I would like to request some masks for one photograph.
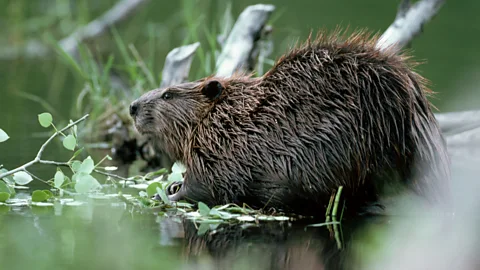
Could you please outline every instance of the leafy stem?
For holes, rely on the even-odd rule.
[[[64,131],[69,129],[70,128],[83,121],[88,117],[88,113],[76,121],[71,123],[62,129],[60,130],[54,129],[57,131],[47,139],[43,144],[39,150],[36,156],[32,161],[25,163],[25,164],[14,169],[1,174],[0,175],[0,179],[11,175],[15,173],[20,171],[24,171],[29,167],[37,163],[50,164],[50,162],[41,159],[43,153],[46,147],[53,139]]]

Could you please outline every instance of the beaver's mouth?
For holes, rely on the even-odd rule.
[[[153,131],[146,128],[144,127],[152,125],[151,123],[147,123],[144,121],[138,120],[138,118],[134,120],[134,126],[136,130],[138,133],[147,137],[151,137],[149,136],[153,135]]]

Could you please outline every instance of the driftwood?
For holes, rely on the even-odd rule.
[[[273,5],[258,4],[247,7],[240,15],[225,43],[223,49],[216,62],[216,76],[231,76],[234,72],[248,69],[249,57],[254,49],[255,48],[255,44],[268,19],[275,8]]]
[[[416,36],[420,33],[424,25],[434,17],[446,0],[421,0],[412,5],[409,0],[402,0],[397,13],[395,20],[383,34],[380,38],[377,44],[377,47],[382,48],[388,47],[393,45],[394,46],[402,47],[406,45]]]
[[[166,58],[164,66],[162,73],[162,81],[160,87],[167,87],[176,84],[184,82],[187,80],[194,54],[200,45],[201,43],[197,42],[192,44],[176,48],[169,52]]]
[[[150,0],[121,0],[99,17],[86,25],[79,28],[67,37],[59,41],[60,48],[71,55],[75,55],[77,51],[78,47],[81,43],[98,37],[105,33],[110,27],[125,19],[135,11],[143,4],[148,2]],[[11,48],[3,48],[0,52],[0,59],[14,59],[19,57],[28,58],[38,58],[51,56],[52,50],[37,39],[29,42],[23,47],[16,46]]]
[[[439,123],[444,134],[449,135],[457,134],[473,130],[474,129],[480,128],[480,111],[474,111],[451,112],[445,113],[439,113],[435,115]]]

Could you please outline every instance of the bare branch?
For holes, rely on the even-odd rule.
[[[123,20],[144,3],[148,2],[150,0],[121,0],[98,18],[84,26],[79,28],[69,36],[59,41],[59,45],[65,52],[74,55],[80,43],[100,36],[110,27]],[[49,56],[52,52],[50,48],[37,40],[29,40],[25,46],[16,46],[9,48],[1,48],[0,53],[0,59],[12,59],[20,57],[30,58],[45,57]]]
[[[255,42],[258,38],[268,19],[275,8],[273,5],[258,4],[256,5],[248,6],[240,15],[225,43],[224,47],[216,62],[216,75],[228,77],[232,75],[235,71],[242,70],[248,67],[249,56],[253,49]]]
[[[201,44],[197,42],[192,44],[176,48],[170,51],[166,57],[164,67],[162,73],[162,81],[160,87],[165,87],[184,82],[188,77],[192,60],[195,52]]]
[[[431,20],[445,2],[445,0],[420,0],[410,7],[410,0],[402,0],[396,17],[394,21],[386,31],[382,35],[377,43],[377,48],[384,49],[390,46],[402,47],[409,43],[414,37],[420,33],[424,24]]]
[[[442,133],[449,134],[455,134],[463,132],[474,129],[480,127],[480,111],[475,110],[471,111],[452,112],[444,113],[439,113],[434,115],[439,123]]]
[[[38,152],[34,160],[31,161],[21,166],[7,172],[0,174],[0,179],[1,179],[8,176],[20,171],[23,171],[28,167],[37,163],[42,163],[41,158],[43,152],[48,144],[57,136],[66,130],[85,120],[89,115],[87,113],[86,115],[76,121],[71,123],[62,129],[61,130],[57,130],[53,135],[49,137],[41,147]]]
[[[78,29],[68,37],[63,39],[59,42],[61,47],[65,51],[70,54],[76,52],[78,45],[86,40],[92,39],[101,35],[111,26],[119,22],[124,19],[129,15],[137,8],[142,4],[150,0],[121,0],[110,9],[101,16],[93,21],[92,21],[85,26]]]

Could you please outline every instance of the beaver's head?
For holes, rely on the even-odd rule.
[[[134,121],[137,129],[140,133],[145,135],[154,140],[156,145],[173,159],[181,159],[184,145],[193,131],[195,126],[204,118],[224,92],[224,86],[220,81],[208,78],[197,81],[181,84],[165,88],[152,90],[144,94],[139,98],[131,103],[130,108],[130,114]]]

